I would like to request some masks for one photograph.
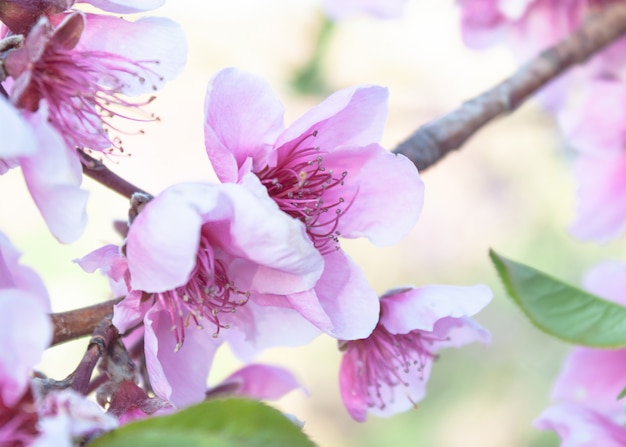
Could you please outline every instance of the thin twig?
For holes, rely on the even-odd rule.
[[[522,67],[510,77],[486,92],[466,102],[458,109],[421,127],[405,141],[398,145],[392,152],[407,156],[421,171],[431,166],[453,150],[460,148],[473,134],[495,118],[513,111],[541,88],[570,68],[577,64],[581,64],[626,33],[626,4],[622,2],[613,2],[591,17],[575,32],[556,45],[547,49]]]
[[[121,300],[119,298],[87,307],[60,313],[51,314],[50,316],[54,328],[52,346],[71,340],[92,334],[95,328],[105,317],[113,312],[113,306]]]
[[[112,190],[130,199],[134,193],[138,193],[149,194],[141,189],[114,173],[106,167],[102,161],[94,158],[89,155],[82,150],[78,150],[78,153],[81,158],[83,167],[83,173]]]

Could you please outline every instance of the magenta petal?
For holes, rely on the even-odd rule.
[[[324,310],[331,320],[334,328],[328,333],[338,339],[350,340],[365,338],[372,332],[378,321],[380,306],[378,296],[368,283],[362,270],[343,251],[339,250],[324,256],[325,266],[322,276],[315,287],[318,298]]]
[[[626,264],[622,262],[612,261],[606,261],[596,265],[586,273],[583,281],[585,289],[606,299],[612,301],[626,307],[626,297],[624,293],[626,290]]]
[[[608,350],[603,350],[581,347],[577,347],[571,353],[565,362],[552,392],[552,399],[558,401],[564,401],[581,404],[593,410],[621,419],[625,419],[623,403],[616,399],[626,385],[626,349]]]
[[[615,423],[605,416],[581,405],[571,404],[563,404],[546,408],[534,423],[535,427],[541,430],[554,430],[561,439],[560,447],[623,447],[626,443],[626,429]]]
[[[581,155],[575,163],[575,173],[578,179],[578,191],[576,217],[571,227],[572,233],[578,238],[600,242],[605,241],[620,234],[626,226],[626,151],[613,156],[595,156]]]
[[[236,182],[238,178],[238,170],[249,156],[253,162],[252,169],[259,170],[264,167],[266,156],[283,127],[284,108],[264,79],[233,68],[229,68],[221,71],[212,79],[207,88],[204,110],[205,116],[205,148],[217,175],[223,182]]]
[[[3,403],[9,407],[13,406],[20,400],[30,381],[33,367],[40,362],[44,350],[48,347],[52,337],[52,328],[46,309],[41,303],[39,298],[25,291],[17,289],[0,289],[0,345],[2,349],[0,356],[0,392]]]
[[[58,133],[46,122],[45,113],[39,112],[28,117],[33,128],[37,143],[40,149],[36,155],[21,158],[20,162],[26,184],[50,231],[60,242],[67,243],[73,242],[80,237],[87,223],[86,206],[88,193],[80,188],[82,177],[82,170],[80,161],[77,154],[68,150],[64,141]]]
[[[388,92],[386,88],[375,86],[357,86],[341,90],[333,94],[293,123],[280,136],[275,145],[276,149],[289,141],[301,139],[305,135],[311,134],[314,130],[318,132],[314,142],[323,152],[332,152],[340,146],[364,146],[379,141],[384,128],[387,112],[387,104]]]
[[[417,288],[410,288],[387,292],[381,299],[382,313],[380,322],[392,333],[404,334],[417,329],[432,332],[438,320],[447,317],[460,317],[473,316],[481,310],[491,301],[493,294],[489,288],[483,285],[465,286],[430,285]]]
[[[140,291],[131,291],[123,300],[114,306],[114,309],[112,321],[113,325],[117,328],[120,333],[124,333],[136,326],[140,323],[150,308],[152,304],[149,300],[143,300],[143,293]]]
[[[397,243],[414,227],[422,209],[424,193],[424,186],[414,165],[405,156],[392,154],[375,143],[365,147],[346,148],[324,156],[324,162],[327,169],[332,169],[336,172],[347,172],[343,186],[326,191],[324,197],[325,203],[335,203],[343,197],[346,204],[339,220],[337,229],[342,237],[355,238],[365,236],[378,245],[389,245]]]
[[[165,3],[165,0],[83,0],[76,3],[88,3],[102,10],[109,12],[122,14],[153,10],[161,6]]]
[[[213,212],[223,213],[219,209],[220,192],[218,186],[201,184],[178,184],[167,189],[149,202],[137,217],[130,227],[127,239],[127,256],[132,288],[149,292],[159,292],[173,289],[185,284],[195,264],[200,238],[200,230],[203,223],[203,215]]]
[[[175,352],[177,342],[171,328],[171,321],[167,312],[160,311],[155,306],[145,317],[145,349],[147,368],[151,385],[156,395],[171,402],[176,406],[180,408],[199,402],[204,399],[207,388],[206,384],[213,357],[222,339],[214,339],[210,331],[200,329],[192,325],[185,329],[185,340],[179,351]]]
[[[293,374],[285,368],[274,366],[258,364],[250,364],[227,377],[219,386],[226,385],[237,385],[237,390],[235,394],[255,399],[270,400],[279,399],[291,391],[301,387],[299,383]]]

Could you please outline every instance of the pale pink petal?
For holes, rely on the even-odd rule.
[[[252,169],[261,170],[266,162],[266,156],[279,134],[283,129],[283,107],[267,82],[261,78],[233,68],[229,68],[221,71],[212,79],[207,88],[204,108],[205,118],[204,129],[206,150],[217,176],[224,182],[237,182],[239,167],[243,165],[247,158],[252,158]]]
[[[403,11],[407,0],[323,0],[323,7],[329,17],[335,20],[340,20],[345,19],[351,16],[362,14],[368,14],[374,17],[383,19],[396,18],[401,17]]]
[[[285,368],[274,366],[258,364],[250,364],[240,369],[223,380],[218,386],[229,385],[236,385],[236,390],[234,394],[262,400],[275,400],[282,397],[291,391],[302,387],[293,374]]]
[[[0,140],[0,159],[6,159],[31,155],[36,152],[37,143],[32,130],[26,121],[12,105],[0,94],[0,117],[3,117],[0,121],[0,134],[2,137]]]
[[[461,14],[461,29],[464,42],[467,46],[472,48],[481,49],[488,47],[505,37],[507,22],[506,17],[499,8],[499,0],[460,0]]]
[[[479,343],[487,344],[491,342],[491,337],[490,333],[473,319],[466,317],[454,318],[456,317],[444,317],[436,323],[432,333],[433,341],[430,345],[434,353],[441,349],[453,347],[458,348],[470,343],[481,342]]]
[[[220,203],[220,192],[216,186],[205,184],[179,184],[168,188],[148,203],[130,227],[127,239],[127,256],[132,288],[149,292],[156,292],[170,290],[185,284],[195,264],[200,238],[200,231],[203,221],[203,215],[213,212],[220,214],[227,212],[227,207]]]
[[[283,301],[284,305],[260,305],[255,302],[256,298],[254,293],[249,301],[230,316],[224,316],[224,322],[229,324],[232,329],[219,333],[227,338],[235,354],[244,361],[248,362],[255,358],[260,352],[270,347],[283,346],[302,346],[308,344],[320,334],[320,330],[307,320],[297,311],[290,307],[284,297],[276,297]],[[310,293],[314,297],[314,293]]]
[[[45,312],[50,313],[51,311],[49,296],[46,288],[43,282],[37,273],[29,267],[20,264],[19,261],[21,254],[4,234],[0,232],[0,289],[12,288],[16,288],[29,293],[38,298],[41,305]]]
[[[556,401],[562,401],[581,404],[589,408],[622,421],[626,419],[623,403],[617,400],[618,396],[626,386],[626,349],[610,350],[603,350],[581,347],[577,347],[570,354],[563,365],[561,372],[553,387],[552,399]]]
[[[115,305],[113,314],[112,323],[118,330],[122,334],[130,330],[140,324],[146,314],[152,305],[151,300],[145,300],[141,291],[131,291],[124,299]]]
[[[494,295],[486,285],[462,286],[431,285],[414,288],[408,288],[387,292],[381,299],[382,312],[380,321],[390,333],[404,334],[417,329],[432,332],[440,319],[447,317],[466,317],[473,316],[488,305]]]
[[[230,223],[229,238],[216,238],[216,243],[223,246],[224,250],[240,258],[229,266],[230,270],[239,277],[240,288],[249,288],[263,293],[286,294],[300,292],[312,288],[320,276],[323,268],[323,259],[309,239],[301,222],[296,220],[279,210],[278,206],[268,195],[255,176],[251,174],[243,178],[243,184],[224,184],[221,189],[230,200],[233,216]],[[207,224],[207,229],[212,229],[211,224]],[[216,225],[223,226],[219,221]]]
[[[30,381],[33,367],[40,362],[44,350],[48,347],[52,337],[52,328],[46,309],[41,303],[39,297],[18,289],[0,289],[0,347],[0,392],[3,403],[9,407],[13,406],[20,400]]]
[[[287,295],[286,298],[292,308],[298,311],[300,315],[311,323],[320,330],[328,334],[332,334],[334,324],[331,318],[326,312],[319,299],[314,289],[300,293]]]
[[[144,17],[134,21],[129,21],[115,17],[102,15],[86,14],[87,24],[76,49],[83,51],[103,51],[124,57],[136,64],[128,64],[129,75],[124,75],[119,72],[115,75],[125,83],[124,93],[130,95],[147,94],[161,88],[165,82],[174,78],[181,72],[186,62],[187,54],[187,44],[185,35],[180,25],[170,19],[153,17]],[[105,84],[107,79],[102,79]]]
[[[583,406],[574,404],[562,404],[546,408],[535,422],[534,426],[541,430],[551,430],[556,432],[561,439],[560,447],[623,447],[626,443],[626,429],[603,415]]]
[[[364,422],[366,419],[368,407],[366,394],[356,386],[359,382],[358,378],[359,372],[363,366],[354,356],[348,355],[343,355],[339,371],[339,384],[342,400],[348,412],[355,421]]]
[[[626,263],[615,261],[605,261],[596,265],[586,272],[583,281],[585,289],[606,299],[622,305],[626,307],[626,297],[624,292],[626,291]]]
[[[342,237],[354,238],[364,236],[377,245],[389,245],[397,243],[415,226],[423,205],[424,186],[413,163],[403,156],[390,153],[375,143],[365,147],[346,148],[324,156],[325,169],[331,169],[335,172],[347,172],[343,186],[328,189],[324,195],[324,203],[334,203],[343,198],[343,205],[337,229]]]
[[[174,333],[171,329],[172,325],[168,312],[159,310],[156,305],[146,314],[145,323],[145,351],[147,368],[151,385],[156,395],[180,408],[202,401],[205,397],[207,379],[213,357],[221,342],[221,338],[213,339],[211,330],[202,330],[193,324],[185,329],[185,339],[179,351],[175,350],[178,343]]]
[[[105,11],[115,13],[123,14],[130,13],[153,10],[165,4],[165,0],[81,0],[76,3],[87,3]]]
[[[571,228],[572,233],[578,238],[602,242],[621,234],[626,225],[626,152],[622,151],[617,155],[610,157],[600,157],[585,155],[581,155],[576,162],[574,169],[578,182],[576,216]]]
[[[599,156],[603,153],[617,153],[622,152],[626,141],[626,86],[618,80],[599,79],[586,83],[583,97],[577,105],[563,108],[558,117],[559,123],[566,139],[575,149]]]
[[[320,303],[332,322],[333,326],[329,334],[338,339],[348,340],[365,338],[371,333],[378,321],[380,305],[378,296],[368,283],[362,270],[340,249],[324,256],[325,267],[322,276],[315,287],[316,292]]]
[[[81,163],[76,153],[69,150],[61,136],[46,122],[46,114],[41,109],[38,113],[29,115],[28,119],[32,127],[40,150],[33,156],[21,158],[20,162],[26,184],[50,231],[60,242],[67,243],[73,242],[81,236],[87,222],[86,205],[88,195],[87,191],[81,190],[82,172]]]
[[[285,144],[294,140],[299,140],[304,136],[317,132],[314,142],[324,152],[332,152],[342,146],[364,146],[379,141],[383,133],[387,112],[388,89],[377,86],[356,86],[341,90],[333,94],[321,103],[306,113],[287,128],[280,136],[273,147],[279,148]]]

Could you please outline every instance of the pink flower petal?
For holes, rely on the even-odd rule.
[[[326,168],[339,172],[347,172],[343,186],[329,189],[324,196],[325,203],[334,203],[344,197],[345,205],[339,220],[337,229],[342,237],[354,238],[365,236],[378,245],[389,245],[397,243],[415,226],[423,205],[424,187],[415,167],[406,157],[391,154],[375,143],[365,147],[346,148],[323,157]]]
[[[392,333],[403,334],[417,329],[432,332],[437,322],[446,317],[453,317],[457,318],[473,316],[481,310],[491,301],[493,294],[489,288],[483,285],[465,286],[430,285],[417,288],[410,288],[387,292],[381,300],[382,312],[380,322]]]
[[[371,333],[378,321],[380,305],[378,296],[368,283],[362,270],[342,251],[338,250],[324,256],[325,266],[322,276],[315,287],[316,292],[320,303],[332,322],[333,326],[329,334],[338,339],[348,340],[365,338]]]
[[[0,94],[0,116],[2,116],[2,120],[0,120],[0,135],[2,135],[0,142],[0,159],[5,159],[31,155],[35,153],[37,148],[35,139],[31,128],[14,107]]]
[[[581,347],[577,347],[571,353],[565,362],[553,389],[552,400],[583,404],[590,409],[613,417],[617,420],[626,420],[624,413],[623,403],[617,400],[617,397],[626,385],[626,349],[610,350],[603,350]]]
[[[274,366],[258,364],[250,364],[232,374],[222,381],[218,386],[229,385],[236,385],[237,388],[235,394],[261,400],[275,400],[282,397],[291,391],[302,387],[293,374],[285,368]]]
[[[615,423],[605,416],[583,406],[574,404],[563,404],[546,408],[534,423],[534,426],[541,430],[554,430],[561,439],[560,447],[621,447],[626,445],[626,429]]]
[[[9,407],[15,405],[21,398],[30,382],[32,370],[41,360],[44,350],[48,347],[52,337],[52,328],[46,309],[41,303],[40,298],[25,291],[17,289],[0,289],[0,345],[2,349],[0,353],[0,393],[2,402]]]
[[[332,152],[342,146],[364,146],[379,141],[382,135],[387,114],[388,89],[377,86],[357,86],[340,90],[306,113],[287,128],[280,136],[273,147],[278,148],[290,141],[300,139],[316,130],[315,144],[323,151]]]
[[[581,155],[575,163],[575,173],[578,180],[578,187],[576,217],[571,227],[572,233],[578,238],[600,242],[606,241],[620,234],[626,226],[626,174],[626,152],[622,151],[618,155],[602,157],[586,155]]]
[[[185,329],[185,341],[179,351],[175,351],[177,344],[174,334],[171,329],[172,324],[167,313],[155,307],[146,314],[145,323],[145,351],[147,367],[152,387],[156,395],[171,402],[179,408],[200,402],[204,399],[206,390],[206,383],[213,357],[222,340],[213,338],[211,330],[200,330],[194,324]]]
[[[198,184],[179,184],[168,188],[148,203],[130,227],[127,239],[127,256],[132,288],[149,292],[156,292],[170,290],[185,284],[195,264],[200,238],[200,231],[203,221],[203,216],[212,213],[225,213],[220,207],[220,193],[218,188],[212,185]]]
[[[123,14],[130,13],[153,10],[161,6],[165,3],[165,0],[83,0],[76,3],[88,3],[102,10],[109,12]]]
[[[130,62],[140,62],[140,66],[133,64],[128,65],[128,75],[124,76],[120,73],[116,73],[124,82],[125,86],[124,93],[131,95],[147,94],[161,88],[165,82],[174,78],[181,72],[186,62],[187,54],[187,46],[185,34],[179,24],[166,18],[146,17],[133,21],[129,21],[115,17],[102,15],[86,14],[87,20],[87,26],[76,49],[86,51],[102,51],[127,58]]]
[[[259,170],[264,167],[266,157],[278,135],[283,129],[283,120],[284,108],[266,81],[261,78],[233,68],[229,68],[219,72],[208,84],[205,101],[205,122],[204,126],[206,150],[217,176],[224,182],[236,182],[238,178],[238,170],[248,157],[253,159],[253,169]]]
[[[46,121],[46,114],[40,110],[37,114],[29,114],[28,119],[34,131],[34,135],[40,150],[33,156],[21,158],[20,162],[26,184],[50,231],[60,242],[67,243],[73,242],[81,236],[87,222],[86,207],[88,193],[80,188],[82,177],[82,170],[80,161],[77,154],[69,150],[61,137]]]

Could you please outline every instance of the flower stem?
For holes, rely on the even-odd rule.
[[[548,48],[520,68],[511,76],[487,91],[466,102],[459,108],[422,126],[406,140],[398,145],[392,152],[407,156],[421,172],[431,166],[453,150],[458,149],[476,132],[495,118],[512,112],[537,91],[575,65],[581,64],[626,33],[626,5],[622,2],[613,2],[588,18],[579,29],[554,46]]]
[[[83,173],[105,186],[121,195],[130,199],[133,194],[138,192],[148,195],[148,193],[114,173],[105,166],[103,162],[92,157],[82,150],[78,149],[78,153],[81,159],[83,168]]]

